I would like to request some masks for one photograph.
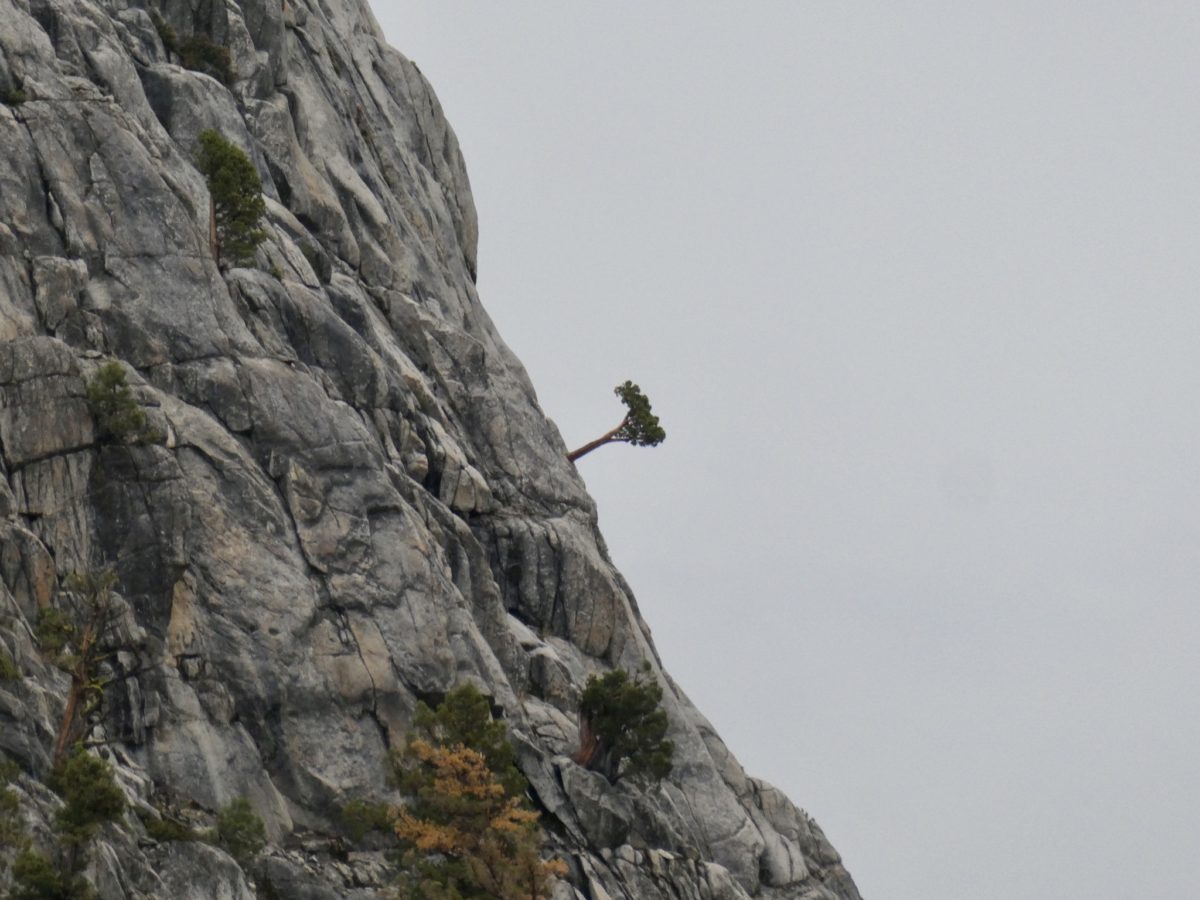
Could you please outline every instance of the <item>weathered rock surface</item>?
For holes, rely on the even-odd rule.
[[[364,0],[0,0],[0,200],[0,640],[22,677],[0,683],[0,749],[25,768],[18,786],[34,834],[44,834],[56,801],[42,786],[66,678],[39,655],[31,626],[70,572],[114,566],[125,606],[106,714],[94,724],[134,803],[151,815],[151,800],[208,812],[246,795],[266,822],[272,845],[251,873],[211,846],[150,841],[136,816],[104,830],[88,874],[103,898],[248,897],[257,889],[288,897],[372,897],[388,877],[381,855],[338,850],[338,811],[350,798],[386,798],[385,753],[402,742],[416,704],[471,679],[502,708],[553,842],[573,868],[560,898],[858,898],[858,892],[820,828],[776,790],[745,775],[708,724],[662,672],[633,598],[606,556],[593,505],[520,365],[497,335],[474,290],[477,224],[462,154],[429,86],[413,64],[386,46]],[[649,792],[607,783],[571,763],[579,691],[589,673],[649,661],[663,680],[677,754],[672,778]],[[193,163],[197,133],[216,127],[251,154],[263,177],[270,222],[257,269],[221,270],[210,254],[208,189]],[[101,445],[85,402],[87,378],[107,359],[120,359],[163,445]],[[175,64],[150,15],[154,11],[180,35],[203,33],[230,49],[238,77],[231,87]]]

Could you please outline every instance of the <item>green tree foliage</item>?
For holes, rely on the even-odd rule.
[[[146,414],[134,397],[123,366],[115,360],[102,365],[87,385],[87,401],[90,411],[97,421],[102,439],[120,443],[144,444],[158,442],[162,436],[148,424]]]
[[[392,808],[386,804],[360,800],[353,800],[342,809],[342,819],[351,840],[359,843],[369,834],[390,832],[392,828]]]
[[[70,844],[80,844],[88,841],[100,824],[119,820],[124,814],[126,807],[125,795],[116,782],[109,764],[97,756],[79,749],[65,759],[55,770],[47,784],[62,797],[64,804],[56,813],[56,825],[60,835]]]
[[[226,86],[233,86],[236,80],[236,74],[229,49],[213,42],[207,35],[197,33],[188,36],[177,43],[177,51],[182,65],[189,69],[201,72],[215,78]]]
[[[613,784],[622,778],[660,781],[671,772],[674,744],[665,737],[668,726],[667,716],[661,706],[662,692],[647,663],[637,677],[631,678],[624,670],[616,669],[599,676],[590,676],[582,695],[580,709],[580,749],[575,758],[576,762],[602,774]]]
[[[137,813],[145,828],[148,836],[157,842],[184,842],[205,841],[207,837],[205,833],[195,830],[186,824],[164,814],[158,817],[139,809]]]
[[[85,880],[71,869],[65,870],[49,858],[27,847],[20,853],[12,864],[13,886],[9,897],[13,900],[93,900],[95,894]]]
[[[200,133],[198,163],[200,170],[207,180],[212,200],[212,208],[220,260],[232,265],[244,265],[253,261],[256,249],[266,235],[260,223],[267,210],[262,195],[261,179],[253,163],[246,153],[215,130],[209,129]]]
[[[466,900],[473,897],[494,900],[534,900],[547,896],[554,878],[566,873],[562,862],[542,860],[540,852],[543,837],[536,812],[529,808],[526,798],[527,783],[515,766],[513,751],[503,723],[492,719],[489,700],[470,684],[452,690],[435,710],[422,706],[417,712],[413,737],[395,763],[393,778],[406,803],[389,811],[389,822],[402,847],[401,895],[412,900]]]
[[[561,861],[542,861],[539,850],[542,838],[537,813],[526,806],[521,798],[510,796],[489,767],[483,754],[460,744],[451,747],[435,746],[416,738],[406,748],[401,785],[409,801],[394,812],[394,831],[406,850],[401,887],[402,895],[413,900],[466,900],[470,898],[497,900],[536,900],[547,896],[554,878],[566,873]]]
[[[19,679],[22,676],[12,656],[6,648],[0,645],[0,681],[11,681]]]
[[[435,711],[423,703],[419,704],[414,720],[415,730],[431,744],[449,746],[462,745],[482,754],[491,770],[510,796],[522,797],[527,789],[527,781],[516,767],[514,751],[503,722],[492,718],[490,701],[473,684],[465,683],[450,691]]]
[[[66,579],[59,601],[69,605],[71,611],[44,609],[38,614],[37,633],[43,649],[57,666],[72,677],[57,735],[53,756],[56,767],[65,762],[68,751],[82,738],[90,718],[102,705],[108,680],[103,677],[102,664],[107,657],[106,646],[111,643],[118,610],[113,592],[116,576],[111,569],[73,574]]]
[[[20,820],[18,794],[8,788],[0,790],[0,871],[4,868],[8,851],[18,851],[11,865],[12,888],[5,896],[14,900],[94,900],[95,893],[81,874],[86,864],[85,846],[99,824],[118,820],[125,811],[125,797],[113,778],[112,770],[104,761],[80,750],[56,768],[46,783],[64,800],[54,818],[53,833],[61,843],[51,857],[35,849]],[[8,785],[20,770],[8,760],[0,757],[0,785]]]
[[[568,459],[573,462],[601,446],[615,442],[622,442],[637,446],[656,446],[665,440],[666,434],[659,422],[659,418],[652,413],[650,401],[636,384],[628,380],[615,388],[614,392],[627,407],[627,413],[620,423],[609,432],[568,454]]]
[[[186,36],[181,40],[175,29],[157,11],[151,11],[151,18],[157,33],[168,55],[176,54],[183,67],[210,75],[228,86],[232,86],[237,78],[229,49],[214,42],[205,34],[197,33]]]
[[[247,798],[239,797],[220,810],[212,836],[214,842],[232,856],[241,866],[246,867],[256,858],[266,844],[266,834],[264,822],[254,811]]]

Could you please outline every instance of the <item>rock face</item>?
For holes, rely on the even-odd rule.
[[[474,681],[505,717],[553,844],[572,866],[558,898],[843,898],[860,897],[837,854],[811,819],[771,787],[746,775],[702,716],[659,668],[649,633],[596,528],[595,509],[520,365],[497,335],[474,290],[477,224],[462,154],[430,88],[416,67],[387,46],[364,0],[0,0],[0,522],[0,642],[21,676],[0,682],[0,749],[25,769],[16,787],[34,834],[43,833],[57,801],[42,787],[67,678],[45,661],[32,636],[38,609],[53,603],[68,573],[114,567],[123,607],[104,715],[92,724],[134,805],[211,812],[243,795],[266,821],[271,845],[250,872],[207,845],[152,841],[135,815],[101,832],[87,875],[104,899],[161,897],[314,897],[372,897],[388,877],[380,853],[348,852],[337,840],[340,807],[353,798],[387,799],[385,754],[403,741],[417,703]],[[677,761],[671,779],[649,791],[607,782],[571,763],[580,690],[589,673],[650,661],[665,688]],[[214,127],[248,152],[260,170],[270,213],[257,268],[220,269],[210,253],[208,190],[194,163],[197,133]],[[86,381],[108,359],[119,359],[163,444],[101,443],[86,402]],[[164,26],[229,48],[237,77],[232,86],[182,66],[164,43]]]

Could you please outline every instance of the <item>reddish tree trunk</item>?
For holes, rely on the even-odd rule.
[[[87,685],[91,656],[96,638],[94,627],[89,626],[80,642],[79,659],[71,673],[71,683],[66,700],[66,704],[56,740],[53,757],[53,764],[57,767],[65,758],[67,751],[76,739],[79,701]]]
[[[602,436],[569,453],[567,457],[569,461],[573,462],[595,449],[607,443],[619,440],[617,436],[627,423],[628,419],[626,418],[616,427]]]
[[[590,770],[602,754],[603,750],[599,737],[593,732],[587,719],[581,716],[579,721],[580,743],[580,748],[572,758],[574,762]]]
[[[210,252],[214,260],[219,260],[220,251],[219,242],[215,212],[215,203],[210,196],[209,244],[210,246]]]

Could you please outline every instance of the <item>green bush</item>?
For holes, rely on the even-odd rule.
[[[0,92],[0,102],[9,106],[18,106],[28,101],[28,97],[25,91],[20,88],[9,88]]]
[[[244,868],[260,853],[266,843],[266,833],[263,821],[255,812],[247,799],[242,797],[234,800],[220,811],[212,835],[213,842],[230,854]]]
[[[21,676],[20,671],[8,650],[0,645],[0,681],[7,681],[18,680]]]
[[[137,402],[128,384],[124,367],[115,360],[104,363],[87,385],[87,400],[90,411],[97,420],[102,438],[120,443],[130,443],[141,444],[158,442],[163,438],[157,431],[149,426],[145,412]]]
[[[52,657],[57,657],[71,641],[75,631],[74,624],[66,613],[55,607],[42,607],[38,612],[34,632],[42,651]]]
[[[51,775],[47,785],[62,797],[64,804],[56,813],[56,825],[65,839],[73,843],[81,843],[90,838],[99,824],[119,820],[124,814],[127,805],[124,793],[115,781],[111,767],[102,759],[80,749],[68,757]]]
[[[160,842],[187,842],[204,840],[205,836],[200,832],[183,823],[166,816],[157,817],[139,810],[138,815],[144,826],[149,837]]]
[[[31,849],[27,849],[18,855],[12,865],[13,887],[9,897],[13,900],[90,900],[96,896],[86,881],[77,875],[64,873],[60,867],[47,857]]]
[[[228,48],[217,44],[204,34],[192,34],[177,43],[177,51],[182,65],[189,69],[202,72],[215,78],[227,86],[232,86],[236,79],[236,73],[233,67],[231,55]]]
[[[369,834],[378,833],[386,834],[391,832],[392,818],[389,805],[359,800],[353,800],[342,809],[342,818],[348,834],[353,841],[360,842]]]
[[[218,243],[218,254],[221,260],[233,265],[244,265],[252,263],[256,249],[267,235],[260,224],[267,208],[262,196],[261,179],[253,163],[246,153],[215,130],[210,129],[200,132],[198,162],[200,170],[207,180],[212,200]]]
[[[611,784],[624,777],[659,781],[671,772],[674,747],[665,737],[668,726],[667,713],[661,708],[662,690],[646,664],[639,676],[631,679],[624,670],[617,669],[600,676],[589,676],[580,704],[581,748],[575,761],[604,774]]]

